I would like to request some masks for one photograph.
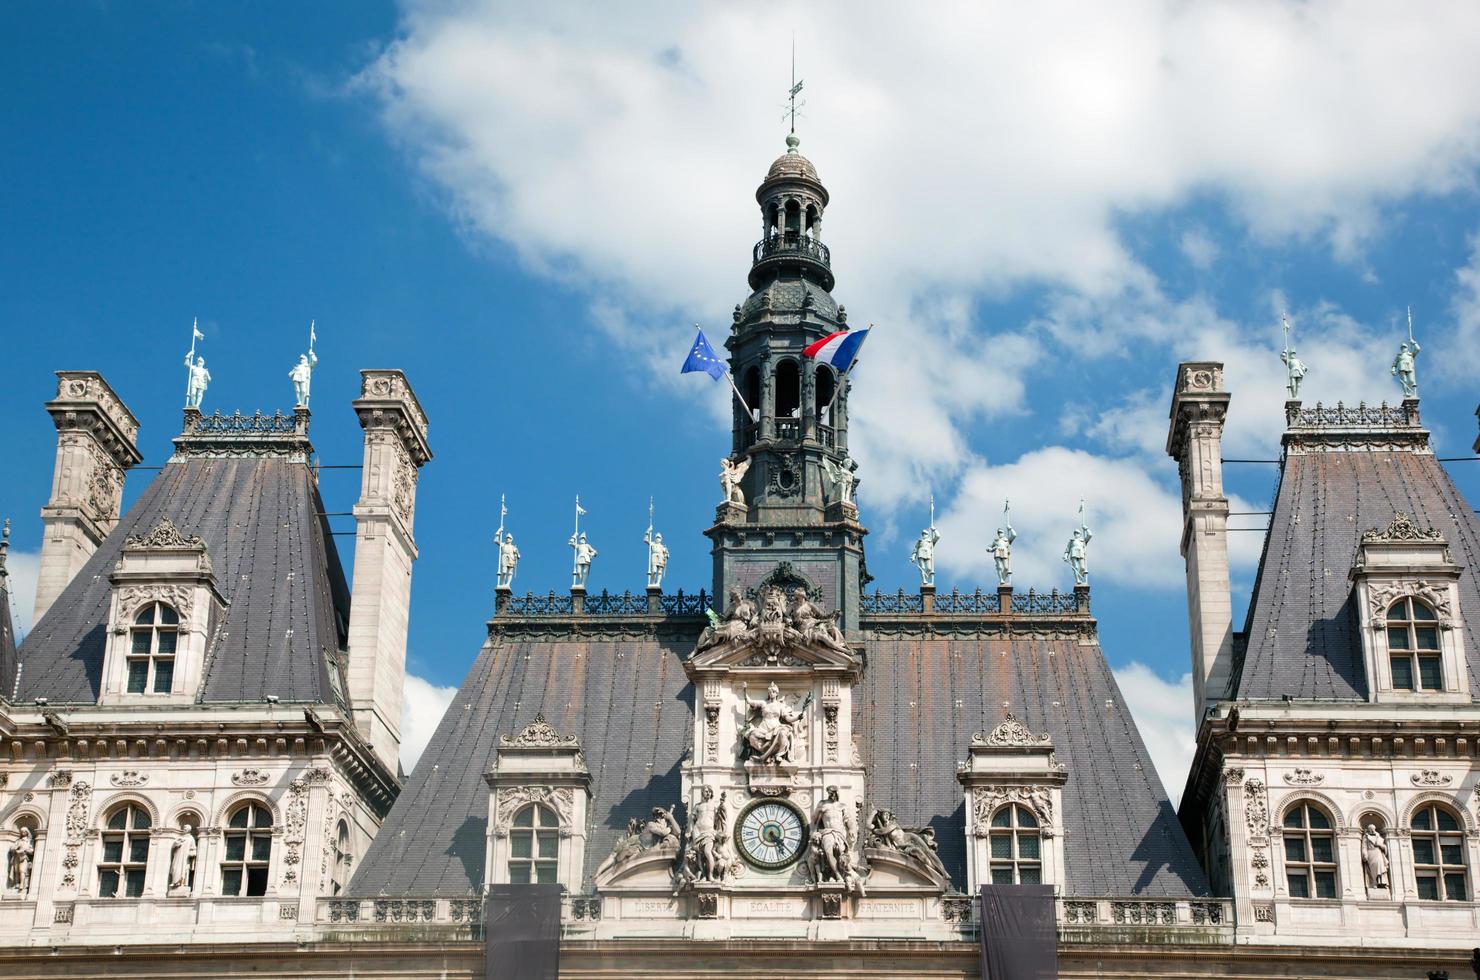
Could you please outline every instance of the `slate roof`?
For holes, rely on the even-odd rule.
[[[874,802],[894,808],[904,823],[933,825],[944,861],[958,889],[966,886],[963,793],[955,775],[973,732],[989,730],[1002,720],[1004,700],[1035,731],[1049,731],[1070,776],[1065,791],[1068,894],[1179,897],[1208,894],[1206,883],[1099,648],[1069,638],[1004,640],[871,637],[864,679],[854,691],[854,720]],[[694,692],[681,666],[693,643],[635,637],[605,640],[504,636],[485,645],[348,888],[351,895],[461,896],[482,887],[488,791],[482,775],[493,766],[498,735],[518,732],[540,712],[562,734],[578,734],[592,778],[592,819],[585,862],[587,880],[611,849],[628,818],[681,801],[680,762],[691,741]]]
[[[126,537],[149,532],[162,518],[169,518],[186,536],[198,534],[204,539],[221,594],[230,604],[211,646],[200,700],[208,702],[260,701],[271,693],[285,702],[342,703],[343,676],[334,658],[343,647],[349,607],[348,591],[313,474],[302,460],[272,455],[249,458],[175,457],[159,473],[25,639],[19,651],[21,671],[18,700],[44,696],[54,703],[95,702],[99,694],[110,589],[108,576],[118,560]],[[0,692],[11,693],[14,665],[0,677]]]
[[[1363,531],[1387,526],[1398,511],[1405,512],[1421,527],[1433,527],[1444,535],[1462,572],[1459,582],[1466,648],[1475,651],[1480,620],[1480,593],[1475,576],[1480,567],[1480,522],[1435,456],[1428,451],[1352,449],[1287,455],[1246,624],[1246,645],[1235,696],[1250,699],[1367,699],[1357,615],[1348,577]],[[1469,657],[1470,690],[1480,697],[1480,657]]]

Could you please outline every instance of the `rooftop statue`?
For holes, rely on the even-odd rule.
[[[736,463],[726,456],[721,462],[722,469],[719,477],[724,494],[724,503],[729,504],[737,504],[745,507],[746,501],[740,484],[751,464],[749,457]]]
[[[1299,400],[1299,387],[1303,379],[1308,372],[1308,367],[1296,355],[1296,350],[1289,345],[1290,325],[1287,316],[1282,316],[1282,324],[1285,336],[1285,348],[1281,355],[1281,359],[1287,368],[1287,389],[1290,400]]]
[[[582,532],[571,537],[568,543],[574,549],[574,562],[573,587],[585,589],[592,561],[598,554],[597,550],[588,543],[586,533]]]
[[[1088,585],[1087,556],[1087,546],[1092,538],[1092,533],[1087,525],[1083,521],[1083,502],[1080,504],[1081,526],[1074,530],[1064,552],[1064,560],[1070,565],[1074,575],[1076,585]]]
[[[852,498],[854,479],[852,471],[853,461],[848,457],[840,464],[825,456],[821,463],[830,488],[830,497],[834,503],[853,504]]]
[[[751,699],[748,694],[748,684],[742,681],[741,690],[742,702],[746,709],[747,721],[741,733],[744,741],[745,754],[749,759],[759,763],[792,762],[790,755],[797,728],[801,723],[807,706],[810,702],[810,695],[797,710],[793,711],[781,697],[778,686],[774,682],[768,685],[766,700]],[[755,716],[755,722],[748,721],[751,715]]]
[[[188,370],[186,407],[199,410],[205,393],[212,377],[206,368],[203,356],[196,356],[192,361],[192,355],[188,353],[184,363]]]
[[[312,373],[318,362],[316,355],[310,348],[308,353],[300,356],[299,360],[290,371],[289,376],[294,388],[295,400],[295,407],[308,407],[309,403]]]
[[[501,589],[510,589],[521,555],[516,546],[511,532],[504,531],[496,534],[495,541],[499,549],[497,576],[497,587]]]
[[[1016,533],[1010,522],[1009,501],[1004,501],[1005,529],[1001,527],[996,529],[996,536],[987,549],[992,554],[1000,586],[1011,585],[1011,546],[1016,538]]]
[[[650,508],[649,523],[643,539],[648,548],[648,561],[647,565],[648,589],[660,588],[665,574],[670,552],[663,543],[661,533],[655,533],[653,519],[653,501],[650,497]]]
[[[857,828],[853,810],[840,801],[837,786],[829,786],[825,800],[818,806],[813,823],[813,832],[811,840],[813,875],[815,881],[837,881],[843,883],[850,891],[862,896],[864,892],[863,882],[854,867],[853,852],[857,842]]]
[[[1421,349],[1419,344],[1413,339],[1411,306],[1408,311],[1408,325],[1409,341],[1401,344],[1391,368],[1392,375],[1398,378],[1405,398],[1417,398],[1416,359]]]
[[[919,569],[922,580],[922,585],[933,586],[935,577],[934,556],[934,550],[940,539],[940,535],[937,529],[933,525],[922,530],[920,538],[916,541],[910,556],[910,561]]]

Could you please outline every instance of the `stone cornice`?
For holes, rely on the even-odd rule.
[[[57,371],[58,389],[56,397],[44,405],[59,432],[75,431],[88,433],[109,455],[115,464],[125,470],[140,462],[143,458],[136,445],[140,425],[137,419],[97,371]]]

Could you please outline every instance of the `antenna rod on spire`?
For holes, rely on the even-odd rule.
[[[803,88],[803,82],[796,79],[795,38],[793,35],[792,44],[792,55],[791,76],[792,84],[789,90],[789,101],[790,131],[791,135],[795,135],[795,125],[797,105],[797,96]]]

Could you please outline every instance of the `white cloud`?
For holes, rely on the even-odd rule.
[[[859,376],[854,408],[869,505],[882,510],[950,485],[972,461],[963,433],[970,422],[1024,412],[1024,374],[1062,363],[1039,352],[1050,338],[1080,359],[1143,352],[1226,359],[1237,405],[1228,432],[1230,450],[1268,449],[1282,421],[1277,316],[1254,330],[1230,329],[1205,300],[1170,303],[1120,235],[1122,216],[1163,213],[1199,198],[1221,201],[1254,242],[1314,241],[1357,263],[1388,209],[1414,194],[1438,194],[1469,185],[1480,153],[1480,60],[1474,57],[1480,6],[1461,3],[1412,8],[1319,0],[1298,4],[1083,4],[1073,16],[1038,5],[898,4],[875,0],[850,5],[846,18],[810,4],[786,7],[787,24],[802,38],[808,112],[800,135],[833,195],[825,230],[853,322],[881,324]],[[588,288],[597,325],[667,385],[691,320],[722,325],[742,289],[747,247],[760,231],[750,193],[781,146],[775,99],[789,76],[789,45],[776,42],[776,7],[715,4],[540,5],[412,0],[400,36],[358,80],[381,105],[386,122],[470,233],[507,244],[533,271]],[[1326,309],[1299,326],[1312,397],[1351,397],[1375,370],[1359,328]],[[1040,285],[1059,293],[1042,319],[985,331],[971,325],[972,303]],[[1103,425],[1097,435],[1150,451],[1149,399],[1137,417]],[[1216,261],[1217,243],[1194,230],[1180,244],[1195,265]]]
[[[1195,733],[1193,729],[1193,699],[1191,674],[1185,674],[1175,683],[1164,680],[1145,664],[1134,662],[1113,672],[1126,703],[1130,708],[1138,730],[1150,753],[1164,787],[1175,807],[1179,802],[1195,751]]]
[[[1214,265],[1219,253],[1218,245],[1204,229],[1196,228],[1184,231],[1179,240],[1179,249],[1191,265],[1200,270],[1208,270]]]
[[[23,638],[30,630],[32,626],[34,603],[39,565],[39,552],[17,551],[13,550],[7,555],[6,566],[8,574],[12,617],[18,638]]]
[[[1453,322],[1444,346],[1445,356],[1435,364],[1439,377],[1468,384],[1480,366],[1480,232],[1469,238],[1471,253],[1467,264],[1455,271],[1456,289],[1451,301],[1450,313]]]
[[[401,738],[400,755],[402,768],[408,773],[412,771],[457,691],[456,687],[442,687],[407,672],[405,679],[401,725]]]

